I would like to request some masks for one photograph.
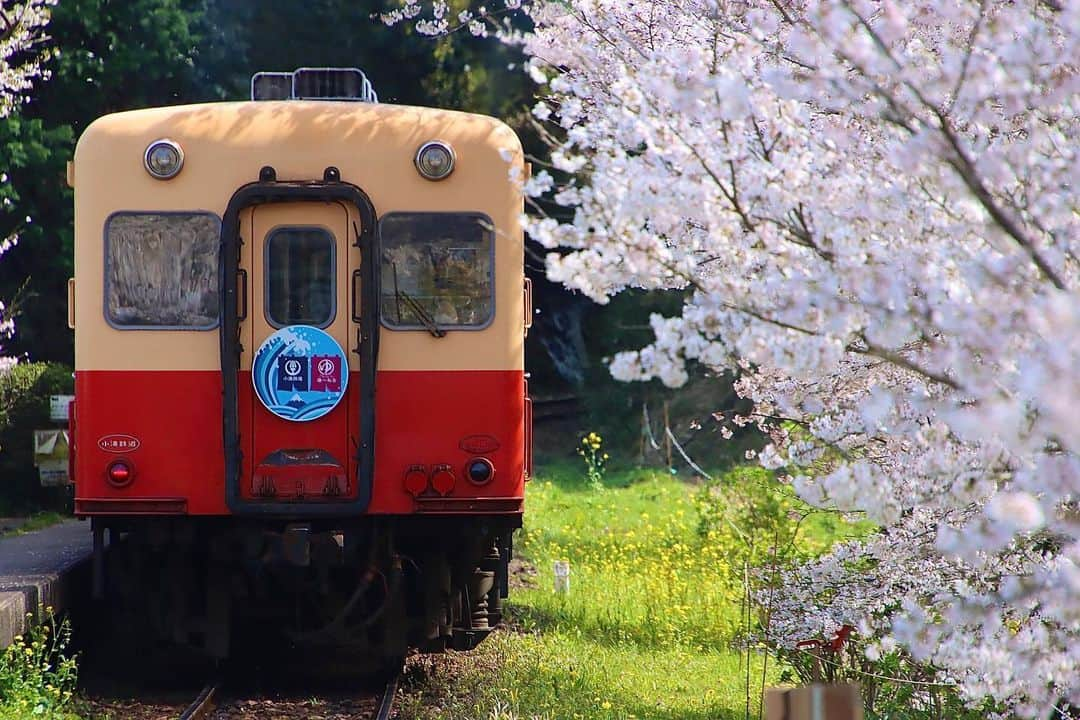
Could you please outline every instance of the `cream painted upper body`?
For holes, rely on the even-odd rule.
[[[495,224],[495,319],[485,331],[452,331],[438,340],[425,331],[396,331],[380,328],[379,370],[520,370],[523,366],[523,251],[521,186],[523,157],[519,139],[508,126],[492,118],[445,110],[354,102],[283,101],[206,104],[141,110],[105,116],[89,126],[78,142],[74,163],[75,211],[75,358],[77,370],[220,370],[219,330],[122,330],[111,327],[104,317],[104,226],[111,213],[126,211],[206,211],[222,216],[235,190],[258,179],[260,167],[273,166],[279,180],[321,180],[326,166],[339,167],[342,181],[357,185],[369,195],[379,216],[398,211],[454,211],[486,213]],[[413,160],[419,145],[437,139],[450,143],[456,154],[456,169],[449,178],[434,183],[420,177]],[[183,170],[172,180],[154,180],[143,167],[143,154],[150,143],[166,137],[180,144],[185,154]],[[357,369],[357,355],[349,352],[351,369]]]

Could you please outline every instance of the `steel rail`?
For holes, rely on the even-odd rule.
[[[387,683],[384,691],[376,714],[373,720],[390,720],[394,702],[396,698],[400,677],[400,672],[394,675]]]
[[[220,682],[215,681],[208,684],[202,689],[196,698],[180,715],[178,720],[201,720],[208,717],[210,712],[215,708],[215,697],[221,686]]]

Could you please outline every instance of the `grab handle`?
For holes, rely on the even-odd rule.
[[[242,300],[242,310],[238,315],[238,320],[246,320],[248,313],[248,292],[247,271],[242,269],[237,271],[238,289],[239,296],[237,300]]]
[[[357,269],[352,272],[352,288],[351,311],[351,315],[353,323],[360,323],[362,319],[361,311],[362,277],[361,270]]]

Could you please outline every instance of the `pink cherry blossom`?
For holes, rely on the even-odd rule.
[[[866,513],[882,530],[789,571],[775,602],[770,640],[782,645],[856,624],[877,652],[885,638],[942,669],[942,678],[973,700],[991,697],[1019,714],[1044,718],[1064,699],[1080,705],[1080,372],[1080,192],[1080,0],[989,2],[980,0],[536,0],[521,6],[535,24],[532,33],[515,34],[497,12],[471,12],[463,22],[484,24],[524,48],[539,91],[536,117],[560,128],[552,167],[529,185],[574,210],[571,222],[531,218],[531,236],[550,249],[548,275],[602,303],[625,288],[690,290],[679,315],[649,319],[656,339],[648,346],[613,358],[612,373],[626,381],[658,378],[672,387],[686,382],[688,362],[741,371],[738,392],[755,404],[754,418],[775,440],[758,461],[783,470],[808,502]],[[452,29],[439,15],[411,2],[389,21],[422,17],[428,31]]]

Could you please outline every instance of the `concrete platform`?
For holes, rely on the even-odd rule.
[[[86,567],[92,551],[92,536],[89,522],[70,520],[58,525],[23,535],[0,538],[0,648],[8,646],[15,635],[23,634],[27,628],[27,613],[36,614],[38,606],[52,606],[58,612],[65,609],[74,595],[73,585],[75,572]]]

